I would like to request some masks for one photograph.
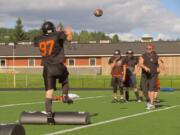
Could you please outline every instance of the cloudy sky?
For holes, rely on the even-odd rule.
[[[26,30],[34,28],[39,28],[44,20],[48,20],[52,21],[57,25],[60,21],[65,25],[71,25],[74,31],[84,30],[85,29],[93,31],[102,31],[112,35],[114,33],[118,33],[118,34],[122,40],[135,40],[139,39],[142,35],[150,35],[157,39],[173,39],[180,38],[180,0],[0,0],[0,27],[14,27],[17,17],[21,17],[23,21],[24,26]],[[101,8],[104,12],[103,16],[98,18],[93,16],[93,11],[97,8]]]

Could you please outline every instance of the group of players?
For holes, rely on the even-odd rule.
[[[121,57],[121,52],[115,49],[114,56],[108,61],[112,68],[112,84],[114,96],[113,97],[113,102],[117,102],[119,101],[124,102],[129,100],[129,95],[128,91],[129,87],[133,88],[138,102],[142,101],[142,96],[144,95],[148,103],[147,105],[147,109],[151,109],[154,108],[155,91],[157,90],[157,80],[159,71],[159,68],[162,63],[159,59],[152,45],[147,45],[147,51],[137,60],[133,55],[133,51],[129,50],[126,52],[127,56],[124,58]],[[47,118],[49,123],[54,123],[53,115],[52,110],[52,101],[59,98],[53,96],[53,93],[56,88],[56,79],[62,84],[62,95],[60,98],[64,103],[72,104],[73,100],[68,97],[69,84],[68,79],[69,72],[64,64],[65,57],[64,50],[64,41],[72,41],[72,30],[69,26],[63,30],[60,26],[56,28],[52,22],[47,21],[43,23],[41,28],[43,33],[35,38],[34,43],[35,47],[38,47],[41,53],[42,57],[43,75],[45,87],[45,109],[47,113]],[[141,85],[141,90],[143,91],[138,91],[136,84],[136,76],[138,68],[142,68]],[[117,92],[119,88],[120,92],[120,96],[119,98]]]
[[[113,55],[109,60],[109,64],[112,68],[111,73],[112,78],[111,83],[112,88],[113,86],[113,98],[112,102],[114,103],[121,102],[128,102],[129,100],[129,89],[133,89],[134,92],[136,97],[137,102],[142,102],[144,96],[147,103],[147,108],[148,110],[156,108],[155,107],[155,102],[159,102],[158,97],[157,99],[158,91],[160,88],[160,82],[158,78],[158,73],[159,75],[160,71],[165,69],[162,59],[159,58],[155,51],[155,49],[153,45],[152,44],[148,44],[146,48],[146,50],[144,54],[138,58],[134,56],[134,52],[132,50],[128,50],[125,57],[122,57],[121,54],[120,50],[115,50]],[[136,76],[141,70],[141,75],[140,84],[138,87],[136,80]]]

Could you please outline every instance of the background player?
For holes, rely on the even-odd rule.
[[[136,77],[137,71],[139,67],[138,66],[138,59],[134,56],[134,52],[132,50],[128,50],[126,53],[126,57],[124,59],[124,64],[126,64],[126,78],[124,82],[125,92],[125,97],[128,102],[129,98],[129,88],[132,88],[134,91],[136,98],[137,101],[140,102],[142,101],[139,98],[138,87],[137,89],[136,82]]]
[[[154,102],[155,98],[155,92],[157,89],[158,70],[159,66],[161,66],[159,57],[158,56],[154,50],[154,46],[150,44],[148,46],[147,44],[146,52],[141,56],[139,60],[139,64],[142,69],[141,84],[142,89],[146,95],[149,99],[149,101],[147,103],[147,109],[151,109],[155,108]]]
[[[123,82],[125,79],[126,68],[124,64],[123,66],[123,59],[122,59],[120,50],[116,49],[118,50],[115,50],[113,56],[109,59],[109,63],[112,69],[111,72],[112,79],[111,81],[111,85],[113,88],[113,98],[112,102],[114,103],[119,101],[123,102],[125,101],[124,98],[123,83]],[[120,96],[119,98],[117,92],[119,88],[120,92]]]
[[[68,80],[68,74],[69,74],[66,67],[63,63],[65,58],[64,53],[64,44],[65,40],[70,41],[72,40],[72,31],[70,27],[69,27],[63,31],[57,32],[55,30],[54,24],[48,21],[43,24],[41,29],[42,29],[43,34],[35,38],[35,47],[39,47],[42,57],[43,75],[45,87],[45,107],[47,114],[47,118],[49,123],[53,123],[54,122],[52,116],[52,106],[53,92],[56,88],[56,79],[59,79],[59,82],[62,83],[62,89],[63,99],[62,99],[64,103],[70,103],[74,102],[72,100],[68,98],[68,91],[69,87]]]

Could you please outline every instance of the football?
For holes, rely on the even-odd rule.
[[[102,9],[97,9],[94,11],[94,15],[97,17],[101,17],[103,14],[103,13]]]

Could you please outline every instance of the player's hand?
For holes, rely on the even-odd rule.
[[[119,56],[115,58],[116,63],[120,58],[120,56]]]
[[[72,32],[72,28],[69,26],[68,26],[64,29],[65,35],[66,33],[67,39],[68,41],[72,41],[73,33]]]
[[[146,67],[144,68],[146,72],[150,72],[150,68]]]
[[[137,73],[135,71],[131,74],[136,75]]]
[[[60,26],[59,25],[56,29],[57,32],[62,32],[63,30],[64,29]]]
[[[69,35],[67,34],[72,34],[72,28],[69,26],[68,26],[64,28],[65,34],[66,34]]]

